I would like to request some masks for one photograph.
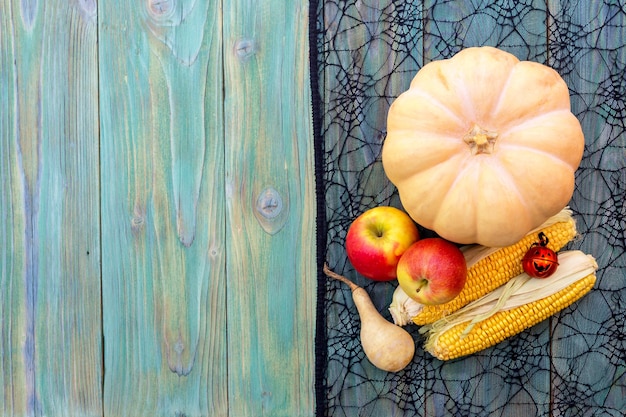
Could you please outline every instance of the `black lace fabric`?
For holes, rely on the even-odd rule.
[[[492,45],[514,53],[518,58],[545,63],[558,71],[570,87],[573,111],[582,124],[586,139],[584,158],[576,174],[576,189],[570,205],[574,212],[580,236],[567,246],[593,255],[599,264],[597,284],[587,296],[553,317],[493,347],[464,358],[442,363],[425,352],[416,325],[407,327],[416,340],[416,354],[411,364],[398,374],[379,371],[366,359],[359,342],[360,321],[347,286],[327,279],[319,272],[316,391],[318,416],[572,416],[626,416],[626,153],[626,3],[622,0],[481,1],[321,0],[311,2],[313,86],[318,198],[318,260],[364,287],[383,316],[392,321],[387,309],[397,282],[374,283],[358,275],[347,261],[343,242],[350,223],[363,211],[382,204],[401,207],[395,187],[386,180],[381,161],[381,150],[385,137],[387,111],[394,98],[407,89],[414,74],[430,60],[448,58],[467,46]],[[423,237],[431,232],[421,229]]]

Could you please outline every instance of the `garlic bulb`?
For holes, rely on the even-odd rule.
[[[404,292],[399,285],[394,292],[391,304],[390,303],[389,310],[395,325],[404,326],[412,322],[412,318],[418,314],[422,310],[424,306],[411,298]]]

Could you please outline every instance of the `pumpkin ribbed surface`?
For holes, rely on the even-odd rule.
[[[408,89],[394,101],[388,113],[387,135],[383,147],[382,160],[386,175],[397,188],[404,208],[417,223],[454,242],[499,247],[512,244],[567,205],[574,190],[574,174],[580,163],[584,147],[584,139],[579,120],[571,113],[568,87],[559,74],[550,67],[534,62],[518,60],[514,55],[492,47],[477,47],[463,50],[450,59],[430,62],[418,72]]]

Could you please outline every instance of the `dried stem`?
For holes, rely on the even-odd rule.
[[[361,288],[360,287],[344,276],[336,273],[331,270],[330,269],[327,264],[324,264],[323,272],[329,277],[343,282],[349,286],[352,291],[357,290],[355,289]]]

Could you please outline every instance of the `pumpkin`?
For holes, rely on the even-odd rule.
[[[519,60],[514,55],[493,47],[473,47],[462,50],[451,58],[428,63],[418,71],[407,90],[394,100],[388,112],[387,131],[382,152],[382,162],[386,176],[397,188],[403,208],[420,225],[435,232],[444,238],[460,244],[478,243],[486,246],[499,247],[511,245],[564,208],[572,197],[575,183],[574,174],[580,163],[584,148],[584,136],[578,119],[571,113],[568,86],[555,70],[540,63]]]

